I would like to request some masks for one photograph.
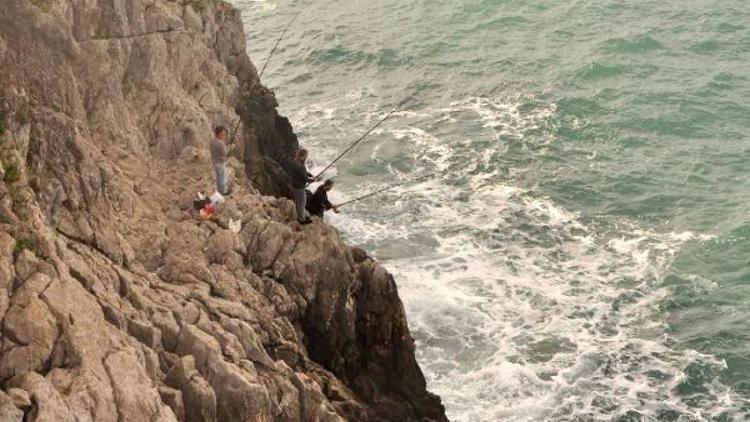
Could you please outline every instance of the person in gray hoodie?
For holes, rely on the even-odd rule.
[[[226,129],[222,126],[216,126],[214,129],[214,136],[209,145],[210,154],[216,178],[216,190],[223,195],[227,195],[230,193],[228,185],[226,163],[227,155],[232,148],[225,143]]]

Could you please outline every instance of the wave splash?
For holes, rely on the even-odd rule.
[[[385,173],[360,184],[370,189],[384,185],[382,179],[404,179],[415,173],[462,169],[442,179],[404,188],[380,198],[376,212],[371,205],[358,205],[331,220],[349,237],[372,250],[396,276],[418,346],[419,358],[431,388],[442,397],[453,421],[531,420],[651,416],[665,421],[687,416],[699,419],[736,417],[740,413],[738,399],[717,378],[725,362],[694,351],[674,349],[660,304],[670,294],[662,280],[678,249],[687,242],[704,241],[708,238],[691,233],[660,233],[620,220],[609,233],[601,233],[550,200],[506,182],[525,168],[504,168],[502,154],[510,143],[534,142],[533,148],[554,142],[555,104],[538,107],[530,113],[522,111],[523,97],[495,99],[471,97],[438,109],[401,113],[399,121],[380,131],[376,145],[352,160],[371,160],[387,163],[407,155],[410,165],[384,165],[377,169]],[[458,123],[467,118],[494,134],[483,140],[442,138],[438,128],[441,122]],[[330,104],[308,108],[300,118],[303,132],[336,118],[337,108]],[[467,168],[464,164],[478,156],[478,161]],[[346,186],[338,198],[348,198]],[[353,94],[349,100],[367,100]]]

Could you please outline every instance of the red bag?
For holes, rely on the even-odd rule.
[[[215,209],[213,205],[209,203],[202,208],[204,209],[201,209],[200,214],[201,218],[207,219],[210,218],[215,211]]]

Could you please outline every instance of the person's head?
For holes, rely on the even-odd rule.
[[[327,191],[329,191],[333,189],[334,185],[334,181],[331,179],[327,179],[323,184],[324,189]]]
[[[219,125],[214,128],[214,136],[218,139],[222,140],[224,139],[226,134],[226,130],[224,126]]]
[[[300,149],[297,151],[296,158],[297,160],[303,162],[307,160],[308,156],[308,151],[305,149]]]

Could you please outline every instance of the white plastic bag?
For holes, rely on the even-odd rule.
[[[215,191],[209,198],[211,202],[214,206],[225,202],[225,199],[223,195],[222,195],[217,191]]]

